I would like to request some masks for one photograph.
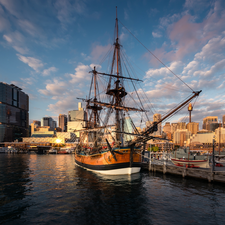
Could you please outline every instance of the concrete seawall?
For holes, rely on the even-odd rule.
[[[160,172],[164,174],[171,174],[180,176],[185,177],[190,177],[200,179],[208,180],[208,182],[220,182],[225,183],[225,168],[223,167],[216,167],[214,172],[210,167],[209,169],[201,168],[193,168],[179,167],[174,165],[162,164],[157,164],[153,162],[151,162],[151,164],[147,162],[143,162],[141,168],[142,166],[142,170],[146,170],[156,172]]]

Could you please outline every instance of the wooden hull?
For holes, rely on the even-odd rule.
[[[207,159],[205,160],[194,160],[182,159],[172,158],[171,161],[172,161],[174,165],[178,166],[182,166],[182,167],[184,166],[194,168],[209,168],[209,163]]]
[[[108,151],[101,153],[94,154],[88,155],[79,154],[75,153],[75,163],[79,166],[81,167],[98,173],[112,175],[118,175],[131,174],[140,172],[141,164],[141,158],[140,151],[139,149],[135,149],[132,155],[129,147],[117,149],[117,147],[115,150],[123,154],[119,154],[115,153],[116,161],[114,158],[112,154]]]

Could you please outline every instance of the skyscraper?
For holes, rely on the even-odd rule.
[[[67,116],[63,114],[59,114],[59,126],[62,130],[62,132],[66,132],[67,130]]]
[[[178,122],[177,125],[177,129],[183,130],[181,129],[186,129],[186,122]]]
[[[126,117],[124,121],[124,132],[129,133],[133,133],[133,128],[131,123],[132,123],[131,119],[130,117]],[[124,136],[125,140],[125,141],[129,141],[133,139],[134,137],[135,136],[125,134]]]
[[[209,131],[215,131],[215,129],[219,127],[218,118],[217,116],[207,116],[209,117],[205,117],[203,120],[203,129],[205,129]]]
[[[187,130],[191,132],[192,134],[196,134],[199,130],[199,123],[193,122],[189,123],[187,125]]]
[[[80,132],[76,132],[76,129],[77,130],[81,130],[85,127],[86,127],[87,114],[81,106],[81,103],[78,103],[78,110],[73,110],[68,112],[68,116],[67,131],[70,132],[75,132],[75,135],[76,133],[77,137],[80,137]]]
[[[22,89],[12,84],[8,84],[1,82],[0,83],[0,142],[10,142],[23,137],[28,137],[29,135],[29,96],[22,91]]]
[[[51,128],[56,128],[56,121],[53,120],[52,117],[43,117],[41,120],[41,124],[42,128],[44,126],[49,126]]]
[[[33,134],[36,128],[41,126],[41,122],[36,120],[34,120],[32,124],[31,122],[31,136]]]
[[[158,131],[154,132],[154,135],[158,135],[157,136],[162,134],[162,126],[160,122],[158,125]],[[161,120],[161,114],[154,114],[153,117],[153,122],[159,122],[157,121]]]

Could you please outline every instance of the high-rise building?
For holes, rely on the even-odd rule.
[[[126,117],[124,121],[124,132],[129,133],[133,133],[133,129],[131,119],[130,117]],[[135,136],[125,134],[124,136],[125,140],[125,141],[129,141],[133,139],[134,137]]]
[[[34,133],[35,129],[41,126],[41,122],[36,120],[34,120],[32,124],[31,122],[31,135]]]
[[[29,135],[29,96],[22,91],[22,89],[12,84],[8,84],[1,82],[0,83],[0,142],[10,142],[16,140],[22,140],[22,137],[28,137]]]
[[[177,129],[181,129],[180,130],[182,129],[186,129],[186,122],[178,122],[177,125]]]
[[[171,133],[173,134],[178,128],[178,123],[171,123]]]
[[[165,133],[170,132],[171,134],[171,127],[170,122],[166,122],[164,126],[163,125],[163,130]]]
[[[164,126],[163,127],[163,132],[166,134],[167,138],[171,140],[172,139],[171,126],[170,122],[166,122]]]
[[[67,129],[68,132],[74,132],[78,138],[79,136],[80,138],[80,132],[78,131],[84,129],[84,127],[86,127],[87,114],[81,106],[81,103],[78,103],[78,110],[73,110],[68,112],[68,116]],[[76,132],[77,131],[79,132]]]
[[[176,145],[177,144],[181,146],[184,146],[184,143],[190,138],[191,134],[191,132],[186,129],[182,129],[182,130],[177,129],[174,133],[173,137],[173,141]]]
[[[187,130],[191,132],[192,134],[196,134],[199,130],[199,123],[193,122],[189,123],[187,125]]]
[[[222,127],[225,128],[225,115],[223,115],[222,120]]]
[[[52,117],[43,117],[41,120],[41,125],[42,127],[49,126],[51,128],[56,128],[57,127],[56,123],[57,122],[53,120]]]
[[[218,118],[217,116],[207,116],[209,117],[205,117],[203,120],[203,124],[202,128],[207,130],[210,131],[215,131],[215,129],[219,127]]]
[[[153,134],[158,136],[162,134],[162,125],[160,122],[158,125],[158,131],[154,132],[155,133]],[[153,117],[153,122],[157,122],[161,120],[161,114],[154,114]]]
[[[66,132],[67,130],[67,116],[63,114],[59,114],[59,121],[58,119],[59,123],[59,126],[62,130],[62,132]]]

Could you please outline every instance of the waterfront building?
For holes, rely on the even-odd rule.
[[[133,128],[131,123],[132,123],[131,119],[130,117],[126,117],[124,121],[124,132],[129,133],[133,133]],[[124,137],[125,141],[129,141],[133,139],[135,137],[130,135],[125,134]]]
[[[63,114],[59,114],[58,123],[59,121],[59,127],[61,128],[62,132],[66,132],[67,130],[67,116]]]
[[[158,131],[154,132],[153,135],[156,136],[160,136],[162,133],[162,125],[160,122],[158,125]],[[161,114],[154,114],[153,117],[153,122],[159,122],[157,121],[161,120]]]
[[[225,128],[221,127],[220,127],[216,129],[215,132],[215,140],[217,144],[218,148],[224,148],[225,146]]]
[[[49,126],[51,128],[56,128],[57,127],[56,123],[57,122],[53,120],[52,117],[43,117],[41,120],[41,125],[42,127],[47,126]]]
[[[215,135],[215,134],[216,133],[207,131],[203,130],[205,131],[200,131],[195,134],[194,134],[187,140],[186,144],[188,147],[189,145],[191,149],[205,149],[210,148],[211,151],[212,149],[212,142]]]
[[[199,123],[193,122],[189,123],[187,125],[187,130],[191,132],[192,134],[196,134],[199,130]]]
[[[171,126],[170,122],[166,122],[164,126],[163,127],[163,131],[166,135],[167,139],[171,140],[172,139]]]
[[[178,123],[171,123],[171,131],[172,135],[177,129],[178,125]]]
[[[171,134],[171,127],[170,122],[166,122],[164,126],[163,125],[163,130],[165,133],[170,132]]]
[[[15,140],[19,140],[23,137],[28,137],[29,135],[29,96],[22,91],[22,89],[14,85],[15,84],[10,84],[10,85],[6,83],[0,82],[0,142],[11,142]]]
[[[190,138],[191,134],[191,132],[186,129],[183,129],[181,130],[178,129],[174,132],[173,139],[174,144],[182,146],[184,146],[184,143]]]
[[[47,130],[51,127],[42,127],[40,131],[37,131],[30,137],[23,138],[23,142],[29,143],[33,143],[52,144],[57,144],[74,143],[76,140],[76,136],[74,133],[68,132],[59,132],[51,131]]]
[[[177,125],[177,129],[182,130],[182,129],[186,129],[186,122],[178,122]]]
[[[35,129],[41,126],[41,122],[37,120],[33,120],[33,123],[31,123],[31,135],[34,133]]]
[[[145,122],[146,128],[150,127],[153,123],[153,121],[147,121]]]
[[[67,131],[75,133],[77,137],[80,137],[80,133],[79,130],[81,130],[85,128],[86,127],[87,115],[87,114],[82,107],[81,103],[79,101],[78,106],[78,110],[73,110],[68,112],[68,116]]]
[[[222,120],[222,127],[225,128],[225,115],[223,115]]]
[[[53,120],[52,123],[52,128],[54,128],[54,130],[57,126],[57,122]]]
[[[215,129],[219,127],[218,118],[217,116],[207,116],[209,117],[205,117],[203,120],[203,123],[202,128],[207,130],[210,131],[215,131]]]
[[[34,130],[31,136],[32,137],[52,137],[54,136],[56,131],[55,130],[55,129],[49,126],[42,126],[34,128]]]

